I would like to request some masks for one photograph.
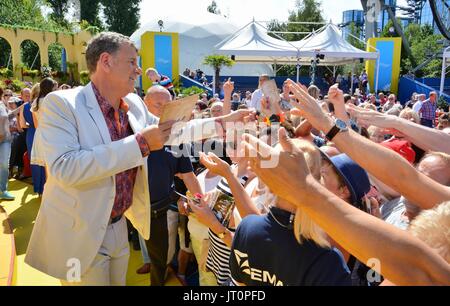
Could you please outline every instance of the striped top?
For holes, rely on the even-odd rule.
[[[231,275],[229,261],[231,250],[210,228],[208,232],[210,242],[206,264],[206,268],[212,272],[213,272],[216,277],[218,285],[223,286],[229,286],[231,279]],[[219,183],[217,187],[223,192],[225,191],[227,194],[231,194],[231,191],[226,180],[222,179]],[[248,179],[246,176],[239,178],[242,185],[244,185]],[[228,230],[234,232],[235,230],[227,226]]]

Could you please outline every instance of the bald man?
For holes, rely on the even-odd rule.
[[[147,160],[147,164],[150,170],[148,174],[148,180],[151,197],[151,223],[150,238],[143,244],[141,236],[141,247],[144,259],[144,265],[138,271],[138,273],[144,273],[149,270],[151,275],[151,286],[163,286],[165,281],[167,272],[167,265],[171,260],[174,254],[178,221],[178,214],[173,210],[177,205],[177,201],[178,197],[174,194],[174,178],[177,173],[182,180],[191,194],[203,193],[199,183],[193,172],[193,168],[189,157],[190,153],[185,146],[182,145],[176,150],[169,146],[165,146],[159,150],[151,152]],[[148,109],[154,116],[159,117],[161,116],[164,106],[171,101],[171,95],[163,86],[155,85],[148,90],[146,95],[144,101]],[[145,253],[146,249],[149,256],[149,261]],[[180,242],[180,246],[185,245]]]

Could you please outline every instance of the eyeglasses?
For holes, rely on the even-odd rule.
[[[4,94],[5,97],[9,97],[7,96],[11,97],[13,95],[11,94]]]

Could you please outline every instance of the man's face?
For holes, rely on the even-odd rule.
[[[131,45],[127,44],[123,44],[116,53],[111,55],[112,59],[108,76],[110,82],[119,90],[123,91],[125,95],[134,91],[134,83],[137,78],[141,73],[141,69],[137,63],[137,52],[135,48]]]
[[[6,105],[7,105],[9,100],[13,95],[11,90],[5,90],[3,96],[3,100],[5,104]]]
[[[417,170],[430,178],[443,185],[448,186],[450,182],[450,170],[440,158],[435,156],[429,156],[421,161],[418,166]]]
[[[431,96],[430,94],[430,101],[434,103],[436,100],[436,95],[432,94]]]
[[[163,107],[164,107],[166,103],[170,102],[171,98],[170,94],[169,93],[161,92],[153,92],[155,93],[148,94],[145,98],[145,103],[149,111],[154,115],[158,117],[162,116]]]
[[[31,93],[30,89],[26,88],[22,90],[21,96],[23,101],[25,102],[29,102],[31,98]]]

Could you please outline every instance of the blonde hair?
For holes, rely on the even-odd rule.
[[[302,243],[303,239],[308,239],[314,241],[319,246],[326,248],[330,248],[330,243],[327,234],[300,208],[297,208],[294,221],[294,234],[298,242]],[[314,178],[318,180],[320,179],[321,158],[320,151],[313,145],[305,140],[293,139],[294,145],[303,151],[309,169]]]
[[[422,211],[411,223],[408,230],[415,236],[432,248],[437,250],[442,257],[450,264],[450,201],[447,201],[432,209]]]
[[[406,108],[400,112],[399,117],[403,119],[410,120],[412,117],[414,121],[414,122],[418,124],[420,124],[420,118],[417,112],[416,112],[409,108]]]
[[[318,99],[318,98],[320,94],[320,90],[317,86],[313,85],[310,85],[308,88],[308,94],[313,97],[313,98]]]
[[[31,93],[30,100],[33,101],[39,97],[40,91],[40,83],[35,83],[37,84],[33,85],[31,89]]]

